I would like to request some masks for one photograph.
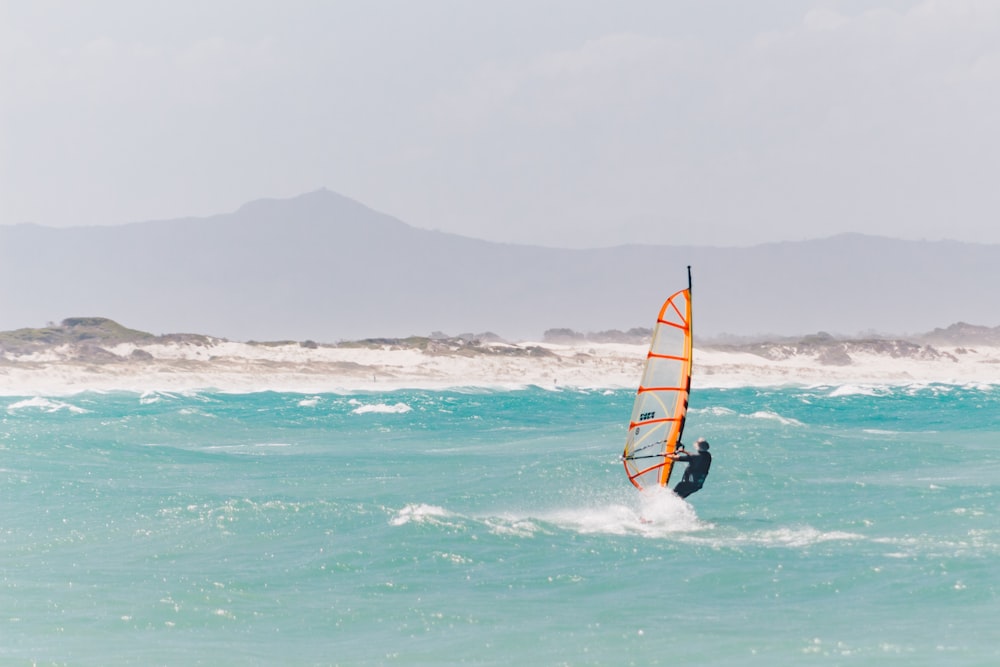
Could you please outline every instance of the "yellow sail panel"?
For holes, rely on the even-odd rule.
[[[668,485],[674,462],[665,456],[674,452],[682,434],[688,405],[692,363],[691,292],[689,277],[689,287],[674,294],[664,303],[658,316],[630,420],[627,440],[622,458],[629,480],[639,489]]]

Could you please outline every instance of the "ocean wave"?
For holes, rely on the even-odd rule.
[[[986,382],[968,382],[957,386],[963,389],[973,391],[995,391],[998,385]]]
[[[211,413],[195,407],[183,407],[178,410],[178,414],[186,416],[190,416],[203,417],[213,419],[218,419],[217,415]]]
[[[158,390],[148,390],[140,393],[139,400],[140,404],[147,405],[157,403],[163,400],[192,399],[203,400],[200,392],[191,392],[187,391],[179,392],[170,392]]]
[[[53,413],[63,410],[77,414],[83,414],[89,412],[88,410],[62,401],[37,396],[32,398],[19,401],[12,404],[7,407],[7,412],[12,412],[24,409],[37,409],[44,412]]]
[[[386,403],[370,404],[364,404],[359,406],[352,410],[352,414],[365,414],[369,413],[386,414],[403,414],[411,411],[412,409],[409,405],[400,402],[391,405]]]
[[[485,519],[485,524],[493,535],[521,537],[531,537],[541,530],[541,527],[534,521],[530,519],[513,517],[493,517]]]
[[[830,397],[839,397],[860,395],[865,396],[877,396],[886,392],[886,388],[873,385],[862,385],[846,384],[834,388],[829,394]]]
[[[941,381],[910,381],[894,383],[847,383],[839,385],[820,384],[807,387],[810,391],[829,397],[841,397],[860,396],[883,397],[900,394],[911,397],[927,393],[934,395],[946,395],[960,390],[989,392],[996,391],[998,385],[981,381],[972,382],[964,381],[945,382]]]
[[[139,398],[139,402],[143,405],[147,405],[159,402],[161,399],[161,393],[154,391],[146,391],[141,394]]]
[[[788,418],[771,411],[758,411],[745,416],[746,418],[753,419],[758,419],[776,421],[784,425],[802,426],[803,423],[793,418]]]
[[[394,514],[390,520],[390,524],[394,526],[401,526],[411,523],[452,526],[457,527],[457,523],[448,519],[454,519],[457,515],[439,506],[424,504],[408,504]]]
[[[703,408],[694,408],[689,411],[692,414],[703,414],[713,416],[729,416],[737,414],[736,411],[729,408],[718,406]]]

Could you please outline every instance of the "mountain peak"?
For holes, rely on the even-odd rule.
[[[324,187],[313,191],[286,198],[263,198],[251,201],[243,205],[237,210],[235,214],[254,214],[269,213],[279,209],[284,211],[299,210],[310,213],[351,209],[369,211],[373,211],[355,200],[332,191]]]
[[[335,226],[341,228],[356,228],[392,230],[397,231],[411,228],[406,223],[370,208],[355,200],[330,190],[325,187],[288,198],[268,198],[255,200],[245,204],[228,217],[242,228],[279,224],[286,226],[290,224]]]

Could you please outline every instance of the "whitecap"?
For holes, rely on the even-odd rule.
[[[961,385],[962,389],[973,391],[992,391],[997,387],[989,381],[978,381],[976,382],[968,382]]]
[[[36,396],[32,398],[16,402],[8,406],[7,411],[11,412],[22,409],[33,408],[46,412],[52,413],[63,410],[78,414],[87,413],[87,410],[64,402]]]
[[[144,405],[156,403],[165,398],[170,399],[176,398],[176,395],[168,392],[153,390],[148,390],[141,393],[139,398],[139,402]]]
[[[140,404],[146,405],[155,403],[162,399],[158,392],[152,391],[146,391],[141,394],[139,400]]]
[[[397,512],[390,520],[390,524],[394,526],[401,526],[411,522],[416,523],[426,523],[438,525],[447,524],[446,519],[454,516],[451,512],[439,506],[423,504],[408,504]]]
[[[697,408],[689,410],[693,414],[705,414],[713,416],[727,416],[736,414],[736,411],[729,408],[718,406],[712,407],[697,409]]]
[[[212,413],[206,412],[197,408],[184,407],[178,410],[178,414],[186,416],[193,416],[209,418],[213,419],[217,419],[218,417]]]
[[[530,537],[540,530],[539,524],[529,519],[519,518],[504,517],[502,518],[490,518],[483,520],[492,534],[503,536]]]
[[[313,397],[304,398],[297,403],[298,407],[315,407],[319,403],[320,397],[316,396],[311,396]]]
[[[874,386],[866,385],[852,385],[848,384],[837,387],[832,390],[829,395],[831,397],[840,397],[857,395],[870,396],[875,396],[879,394]]]
[[[386,404],[362,405],[352,410],[352,414],[380,413],[378,414],[403,414],[411,411],[412,409],[409,405],[400,402],[393,405]]]
[[[803,425],[802,422],[792,418],[787,418],[770,411],[758,411],[746,416],[747,418],[754,419],[761,419],[777,421],[784,425],[792,425],[799,426]]]

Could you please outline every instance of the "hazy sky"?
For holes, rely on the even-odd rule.
[[[292,196],[324,186],[417,226],[492,240],[569,247],[605,246],[644,241],[665,244],[734,245],[823,237],[848,230],[898,237],[1000,243],[1000,7],[996,0],[749,1],[577,0],[215,1],[28,2],[0,0],[0,225],[30,221],[51,226],[106,224],[229,212],[253,198]]]

